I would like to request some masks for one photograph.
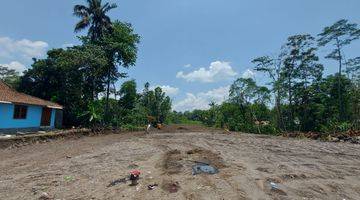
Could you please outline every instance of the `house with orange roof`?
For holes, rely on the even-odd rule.
[[[18,92],[9,86],[5,82],[0,81],[0,132],[8,132],[22,130],[29,130],[50,129],[55,128],[55,121],[62,123],[62,112],[63,107],[61,105],[22,93]]]

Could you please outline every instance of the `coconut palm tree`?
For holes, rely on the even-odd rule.
[[[76,5],[75,4],[73,14],[81,19],[76,25],[75,28],[75,32],[79,32],[89,27],[88,35],[92,41],[96,41],[102,39],[103,35],[108,31],[111,30],[111,22],[110,18],[105,14],[118,6],[114,3],[112,4],[108,3],[102,4],[102,0],[87,0],[87,5]]]

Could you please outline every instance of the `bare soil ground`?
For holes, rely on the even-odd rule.
[[[49,142],[29,145],[16,148],[0,149],[0,199],[8,200],[15,199],[39,199],[44,191],[53,199],[197,199],[265,199],[347,199],[360,199],[360,156],[359,145],[347,143],[332,143],[309,140],[302,140],[238,133],[228,134],[221,131],[214,131],[185,127],[177,127],[163,130],[147,135],[141,132],[135,133],[110,134],[97,136],[59,139]],[[129,182],[107,187],[114,180],[126,177],[131,169],[139,169],[142,173],[138,186],[129,186]],[[191,167],[196,162],[203,162],[211,164],[219,169],[219,173],[212,175],[206,174],[192,175]],[[154,190],[148,190],[148,184],[159,184]],[[276,183],[279,189],[275,190],[270,188],[270,182]]]

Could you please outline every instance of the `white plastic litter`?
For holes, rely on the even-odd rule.
[[[279,189],[278,185],[276,183],[272,182],[270,182],[271,188],[274,189]]]
[[[148,124],[146,130],[147,134],[148,133],[151,127],[151,124]]]
[[[13,135],[0,135],[0,138],[9,138],[13,137]]]

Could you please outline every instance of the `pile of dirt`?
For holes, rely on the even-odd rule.
[[[180,151],[178,150],[172,150],[167,152],[166,152],[164,157],[163,164],[163,168],[166,174],[176,174],[182,171],[183,165],[181,164],[182,156]]]
[[[329,135],[327,139],[330,141],[336,142],[340,142],[340,141],[344,142],[348,142],[353,143],[360,144],[360,131],[350,130],[349,131],[341,133],[337,133]]]
[[[292,132],[288,133],[283,133],[284,138],[285,137],[292,138],[307,138],[316,140],[321,138],[322,134],[317,132]]]
[[[192,166],[196,163],[202,163],[206,164],[211,165],[219,169],[226,167],[224,161],[220,156],[220,155],[213,152],[212,151],[200,148],[196,148],[183,152],[177,149],[166,152],[164,156],[163,161],[162,167],[165,174],[177,174],[183,172],[184,170],[188,170],[190,171]]]
[[[90,129],[80,128],[82,129],[74,129],[64,130],[52,131],[43,133],[39,133],[23,135],[17,135],[13,137],[0,139],[0,149],[3,149],[11,147],[19,147],[28,145],[32,144],[48,142],[53,141],[59,139],[75,139],[80,138],[86,136],[94,135],[91,131]]]
[[[199,162],[212,165],[219,169],[227,166],[224,164],[224,160],[220,157],[220,155],[209,150],[204,149],[200,148],[196,148],[186,152],[186,154],[190,155],[191,159],[195,162]]]
[[[284,137],[295,138],[306,138],[315,140],[319,140],[331,142],[347,142],[356,144],[360,144],[360,131],[352,130],[345,132],[331,133],[333,134],[314,132],[305,132],[307,133],[300,132],[284,133],[283,135]]]
[[[161,188],[165,191],[169,192],[170,193],[174,193],[178,192],[179,188],[180,190],[180,186],[179,182],[175,181],[172,181],[164,180],[162,184],[161,183]]]
[[[171,125],[163,125],[161,129],[157,129],[153,128],[149,131],[151,132],[160,133],[168,133],[172,132],[175,133],[192,132],[203,132],[208,131],[215,130],[215,129],[201,125],[193,125],[177,124],[173,124]]]

